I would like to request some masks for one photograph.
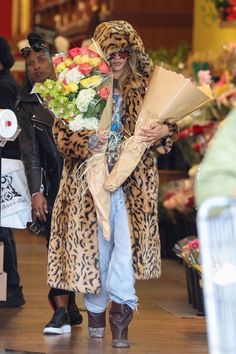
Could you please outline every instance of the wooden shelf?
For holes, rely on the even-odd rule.
[[[48,1],[43,4],[35,6],[34,11],[35,12],[41,12],[47,10],[56,6],[62,5],[66,3],[68,3],[71,1],[69,0],[53,0],[49,2]]]
[[[89,23],[85,24],[82,26],[78,26],[78,24],[76,23],[70,23],[70,25],[65,27],[61,27],[59,33],[64,36],[67,37],[77,36],[82,34],[85,35],[88,29],[88,27]]]
[[[97,0],[97,7],[95,11],[91,1],[92,0],[83,0],[84,7],[80,9],[79,0],[50,0],[40,1],[34,0],[34,5],[32,9],[32,16],[34,23],[33,23],[35,27],[42,27],[43,29],[54,30],[59,34],[66,37],[71,41],[79,41],[92,36],[96,27],[100,22],[100,16],[104,14],[104,7],[106,14],[106,18],[108,17],[110,9],[110,0]]]

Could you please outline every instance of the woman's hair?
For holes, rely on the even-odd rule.
[[[132,83],[132,86],[135,87],[139,87],[141,84],[141,80],[142,76],[138,70],[138,62],[136,54],[133,52],[131,52],[131,54],[128,59],[124,68],[123,72],[121,76],[117,81],[118,81],[117,86],[121,93],[122,93],[123,90],[127,82]]]

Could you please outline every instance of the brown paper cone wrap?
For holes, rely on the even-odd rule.
[[[160,123],[168,122],[173,124],[178,122],[181,119],[212,100],[213,98],[210,86],[206,85],[198,87],[193,84],[189,78],[186,78],[182,75],[170,70],[168,70],[161,66],[155,66],[148,87],[143,103],[143,108],[147,109],[150,113],[150,117]]]
[[[139,162],[142,156],[146,149],[147,145],[143,142],[139,142],[136,140],[136,136],[132,136],[131,138],[127,139],[118,159],[110,174],[108,176],[104,184],[105,189],[111,192],[115,191],[120,185],[122,185],[127,178],[133,171]]]
[[[137,135],[138,131],[142,128],[147,127],[153,122],[164,123],[168,122],[174,124],[183,117],[187,115],[213,99],[210,87],[207,85],[199,88],[193,85],[191,81],[184,76],[160,66],[156,66],[153,72],[148,88],[147,92],[143,101],[142,108],[137,120],[135,130],[134,136],[130,138],[125,142],[118,159],[115,165],[106,180],[104,186],[107,190],[112,191],[116,190],[126,179],[133,171],[138,164],[145,150],[148,146],[144,143],[138,142]]]
[[[147,127],[150,123],[150,115],[147,109],[142,109],[140,113],[136,124],[135,131],[135,135],[129,138],[123,143],[119,157],[115,165],[110,173],[106,179],[104,186],[108,191],[112,192],[116,190],[119,186],[123,184],[126,179],[133,171],[138,164],[148,146],[147,144],[139,141],[137,137],[137,133],[141,127]]]
[[[104,188],[104,183],[108,175],[108,171],[106,159],[105,152],[106,145],[103,146],[103,151],[98,153],[94,153],[93,157],[87,162],[87,173],[86,175],[87,179],[88,187],[93,198],[96,211],[97,219],[98,223],[102,230],[103,236],[106,240],[110,239],[111,230],[110,225],[110,192]],[[99,123],[99,134],[103,136],[108,136],[110,129],[112,113],[112,79],[111,82],[111,90],[108,98],[107,103],[103,111],[102,116]]]
[[[108,175],[108,173],[105,155],[102,151],[102,153],[94,155],[89,162],[86,176],[87,178],[88,187],[91,193],[93,198],[96,211],[97,219],[98,222],[101,227],[103,233],[103,237],[107,240],[111,239],[110,238],[111,231],[110,224],[110,192],[104,189],[104,183]]]

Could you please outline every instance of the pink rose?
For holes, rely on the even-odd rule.
[[[80,51],[79,54],[83,56],[85,55],[89,55],[90,54],[90,50],[88,48],[84,47],[82,47],[81,49],[80,47]]]
[[[89,50],[89,53],[90,57],[94,58],[99,57],[101,56],[97,53],[91,50]]]
[[[90,64],[86,63],[82,64],[78,67],[78,69],[83,75],[87,75],[90,74],[93,69],[93,68]]]
[[[111,89],[107,86],[102,87],[99,91],[98,89],[98,94],[102,99],[107,100],[109,96],[110,90]]]
[[[57,56],[53,58],[53,62],[54,66],[56,66],[60,63],[63,62],[63,57],[61,56]]]
[[[109,67],[106,63],[107,62],[103,62],[98,65],[98,69],[102,74],[106,74],[110,72],[110,68]]]
[[[189,248],[194,249],[198,249],[200,247],[200,243],[198,239],[193,239],[195,240],[189,241]]]
[[[199,70],[197,75],[198,77],[199,82],[201,85],[210,84],[212,80],[212,79],[211,75],[210,70]]]
[[[70,70],[77,66],[75,63],[73,63],[69,65],[68,69]]]
[[[68,52],[68,57],[73,58],[77,56],[78,55],[80,55],[80,48],[76,47],[77,48],[70,49]]]

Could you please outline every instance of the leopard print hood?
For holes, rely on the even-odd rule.
[[[152,62],[149,56],[145,51],[144,45],[139,35],[128,22],[121,20],[113,21],[104,22],[98,25],[94,33],[94,39],[99,45],[105,56],[107,56],[111,53],[120,49],[130,49],[131,53],[135,58],[136,62],[136,68],[140,75],[134,75],[130,73],[127,75],[122,93],[122,123],[127,129],[129,136],[133,134],[136,122],[143,98],[150,79],[153,68]],[[133,102],[135,104],[134,108]]]
[[[105,56],[109,55],[111,53],[120,49],[131,49],[131,55],[135,53],[138,63],[137,68],[140,74],[144,76],[149,76],[152,70],[153,65],[151,59],[145,51],[144,45],[139,35],[132,26],[132,25],[125,21],[121,20],[113,21],[104,22],[97,26],[94,35],[94,39],[100,46]]]

